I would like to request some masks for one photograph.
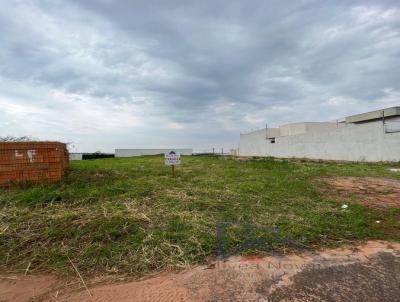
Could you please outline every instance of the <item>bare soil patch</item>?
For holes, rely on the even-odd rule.
[[[44,295],[53,290],[53,289],[59,281],[55,277],[51,276],[0,276],[0,302],[6,301],[21,302],[30,301],[34,301]]]
[[[318,253],[308,252],[296,255],[269,257],[233,257],[226,261],[218,261],[207,266],[200,266],[178,274],[165,274],[147,280],[104,285],[90,286],[91,298],[85,289],[75,290],[68,286],[59,292],[60,287],[54,287],[54,280],[47,277],[37,277],[26,280],[12,280],[0,279],[0,291],[1,301],[69,301],[157,301],[161,302],[174,301],[311,301],[333,300],[338,301],[397,301],[400,294],[400,244],[380,241],[370,241],[365,244],[346,248],[323,250]],[[39,292],[35,295],[31,288],[39,289],[38,284],[42,284]],[[48,289],[47,295],[42,293]]]
[[[319,179],[329,186],[325,187],[320,187],[319,189],[323,194],[335,197],[339,199],[349,199],[354,198],[355,201],[367,206],[377,208],[391,208],[393,207],[400,208],[400,181],[398,180],[370,177],[328,177]]]

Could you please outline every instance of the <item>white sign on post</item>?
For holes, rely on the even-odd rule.
[[[165,153],[165,165],[169,166],[173,166],[178,165],[181,163],[180,157],[180,153],[174,151],[170,151],[170,152]]]

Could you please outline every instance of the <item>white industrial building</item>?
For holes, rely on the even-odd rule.
[[[147,155],[152,155],[163,154],[172,150],[183,155],[191,155],[193,154],[193,150],[188,148],[182,148],[178,149],[172,148],[170,149],[115,149],[115,157],[129,157]]]
[[[83,160],[83,153],[69,153],[69,159],[70,161],[75,160]]]
[[[283,125],[278,128],[267,128],[240,135],[239,156],[270,156],[280,158],[304,158],[330,160],[363,161],[373,162],[380,161],[400,161],[400,107],[389,108],[346,117],[341,122],[311,122],[295,123]]]

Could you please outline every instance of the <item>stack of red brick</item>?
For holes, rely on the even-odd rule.
[[[55,142],[0,142],[0,187],[6,187],[19,182],[28,182],[39,183],[60,181],[64,176],[68,169],[69,163],[68,151],[65,143]]]

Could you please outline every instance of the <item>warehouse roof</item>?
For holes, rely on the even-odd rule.
[[[400,108],[399,106],[397,107],[392,107],[384,109],[369,112],[355,115],[349,116],[345,118],[347,124],[348,123],[357,123],[371,120],[378,119],[385,117],[398,116],[400,115]]]

